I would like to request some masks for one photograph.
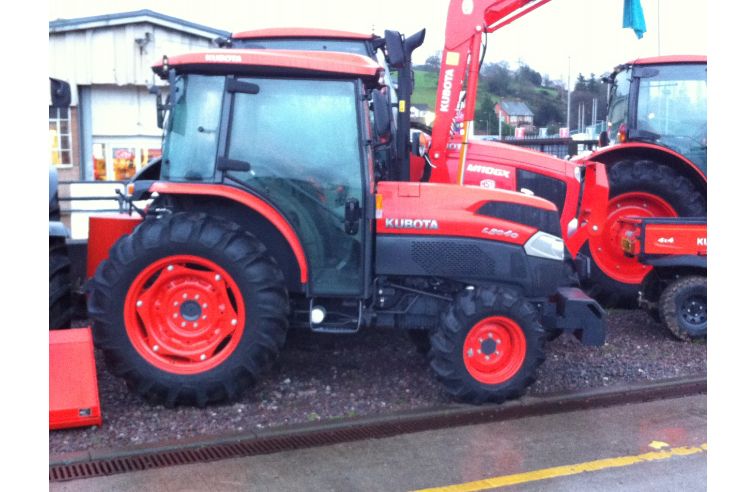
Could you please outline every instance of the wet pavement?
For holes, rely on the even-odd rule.
[[[682,398],[466,426],[273,454],[152,470],[50,484],[51,491],[149,490],[214,491],[289,491],[312,490],[352,491],[413,490],[437,487],[446,492],[465,490],[500,490],[531,491],[572,490],[591,491],[682,490],[691,491],[706,490],[706,422],[707,414],[706,395]]]

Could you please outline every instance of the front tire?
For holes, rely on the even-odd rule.
[[[99,267],[91,284],[88,307],[94,322],[95,343],[103,350],[107,364],[113,373],[124,378],[131,389],[150,402],[172,406],[181,404],[199,406],[235,399],[269,367],[283,346],[288,326],[288,298],[282,273],[259,240],[233,223],[203,214],[175,213],[162,218],[147,220],[113,246],[109,258]]]
[[[607,210],[607,220],[602,234],[583,246],[581,253],[591,258],[591,274],[586,287],[589,295],[595,298],[605,307],[637,308],[637,298],[642,281],[652,268],[626,256],[617,238],[620,219],[624,217],[690,217],[706,215],[706,198],[696,190],[692,182],[678,173],[669,166],[649,160],[628,160],[618,161],[611,167],[608,174],[610,195]]]
[[[706,277],[698,276],[690,276],[677,279],[665,288],[659,300],[659,312],[664,323],[678,339],[686,341],[705,338],[707,334],[707,296]]]
[[[544,360],[544,331],[538,320],[538,314],[534,307],[512,290],[504,287],[486,287],[461,292],[443,315],[439,327],[431,337],[431,366],[446,389],[454,398],[469,403],[500,402],[521,395],[529,385],[534,382],[536,369]]]

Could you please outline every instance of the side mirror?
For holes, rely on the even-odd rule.
[[[383,139],[391,135],[391,114],[387,97],[379,90],[373,89],[371,93],[374,121],[374,130],[378,139]]]
[[[149,89],[149,93],[155,95],[156,99],[156,103],[157,125],[161,130],[164,126],[165,113],[167,108],[167,105],[163,103],[159,87],[153,85]]]
[[[387,52],[387,61],[391,69],[399,69],[404,65],[406,60],[404,46],[404,42],[401,34],[397,31],[385,30],[385,44]]]

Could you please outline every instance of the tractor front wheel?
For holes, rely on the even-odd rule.
[[[455,398],[469,403],[500,402],[521,395],[528,386],[534,382],[536,369],[544,360],[545,335],[534,307],[512,290],[501,287],[487,287],[462,291],[442,316],[440,325],[431,338],[431,366],[446,389]]]
[[[663,322],[677,338],[687,341],[704,338],[707,334],[707,294],[706,277],[700,276],[690,276],[677,279],[666,287],[659,300],[659,311]]]
[[[129,387],[150,402],[172,406],[181,404],[198,406],[235,399],[269,367],[283,346],[288,326],[288,300],[282,273],[259,240],[233,223],[203,214],[175,213],[162,218],[147,220],[113,246],[109,258],[99,267],[91,284],[88,307],[94,322],[95,343],[103,350],[107,364],[113,373],[125,379]]]

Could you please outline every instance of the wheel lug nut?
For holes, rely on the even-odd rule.
[[[182,325],[180,326],[185,327],[187,323],[185,321],[180,324]]]
[[[200,297],[199,293],[198,295],[197,293],[194,297],[195,300],[198,300]]]
[[[501,344],[501,340],[500,339],[496,339],[496,343],[499,344]]]
[[[470,348],[467,353],[468,357],[472,357],[474,354],[473,350],[474,349]]]
[[[177,314],[179,313],[174,313],[173,316],[174,320],[176,317],[177,319],[179,315]]]
[[[203,303],[202,306],[203,309],[205,309],[209,306],[208,305],[207,303]]]
[[[187,299],[188,298],[188,294],[184,293],[182,296],[183,299]]]
[[[196,322],[194,322],[193,325],[194,328],[197,328],[198,327],[198,323]]]
[[[202,320],[206,320],[207,319],[207,315],[203,315],[202,318]]]
[[[485,360],[489,360],[490,358],[487,354],[485,357]]]
[[[179,306],[179,302],[178,301],[174,301],[173,306],[175,307]]]

